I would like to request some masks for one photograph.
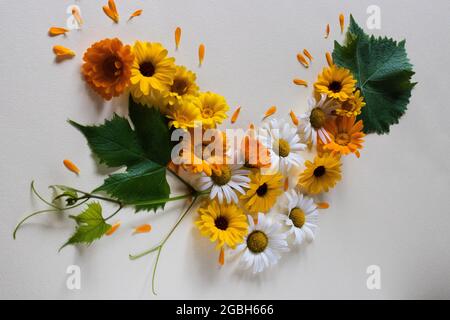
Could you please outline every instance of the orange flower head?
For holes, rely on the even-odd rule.
[[[271,162],[270,161],[270,155],[269,151],[261,142],[251,135],[245,136],[241,145],[241,150],[244,156],[245,166],[249,168],[266,168],[270,167]]]
[[[360,154],[358,150],[363,148],[362,143],[364,142],[363,138],[365,135],[362,131],[363,127],[363,123],[361,120],[355,123],[355,117],[337,117],[336,119],[330,120],[325,125],[326,129],[329,133],[331,140],[329,143],[324,145],[324,149],[331,151],[332,155],[346,155],[353,153],[359,158]]]
[[[100,95],[105,99],[108,100],[123,93],[126,88],[130,83],[131,71],[131,67],[134,60],[134,56],[131,50],[131,46],[123,45],[119,39],[116,38],[112,39],[105,39],[93,44],[85,53],[83,58],[84,63],[81,69],[87,83]]]

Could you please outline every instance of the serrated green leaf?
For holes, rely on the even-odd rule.
[[[66,246],[81,243],[87,244],[91,244],[95,240],[101,238],[111,227],[111,225],[107,224],[104,219],[102,215],[102,209],[101,205],[97,202],[93,202],[88,204],[86,209],[82,213],[77,216],[71,216],[76,221],[77,225],[75,232],[69,239],[61,248],[60,250]]]
[[[169,198],[170,188],[166,179],[166,168],[151,161],[145,161],[129,168],[125,173],[112,174],[105,180],[103,185],[93,191],[96,192],[104,192],[122,201],[126,204],[133,204],[142,202]],[[164,207],[165,202],[145,205],[135,205],[136,211],[145,210],[155,210]]]
[[[147,158],[165,167],[171,159],[171,152],[173,145],[171,141],[171,133],[168,126],[168,120],[155,108],[150,108],[136,103],[130,95],[129,102],[129,115],[132,122],[140,144],[144,150]]]
[[[132,129],[127,119],[118,116],[115,113],[111,120],[106,120],[103,125],[95,126],[84,126],[70,120],[68,122],[81,131],[86,138],[92,151],[98,158],[100,163],[104,163],[111,167],[129,166],[145,160],[145,154],[143,149],[139,143],[136,134]]]
[[[359,118],[364,121],[364,132],[383,134],[389,132],[390,126],[399,122],[399,118],[405,113],[411,95],[411,91],[415,84],[411,82],[411,78],[414,74],[405,49],[405,41],[397,42],[391,39],[370,37],[359,27],[352,16],[350,16],[350,24],[344,45],[335,42],[333,57],[334,62],[339,66],[349,69],[357,79],[357,85],[365,99],[366,104]]]

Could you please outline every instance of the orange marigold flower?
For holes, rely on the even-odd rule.
[[[105,99],[109,100],[113,97],[120,95],[130,83],[131,71],[131,67],[134,60],[134,56],[129,45],[124,46],[119,39],[105,39],[93,44],[85,53],[83,58],[84,63],[81,69],[87,83],[100,95]]]
[[[327,144],[324,145],[324,149],[331,151],[332,155],[347,155],[350,153],[354,153],[359,158],[360,154],[358,149],[362,149],[363,137],[366,135],[362,132],[363,128],[363,123],[361,120],[355,123],[355,117],[337,117],[336,119],[328,121],[325,125],[325,127],[329,134],[331,141]]]

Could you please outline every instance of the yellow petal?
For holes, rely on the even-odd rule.
[[[329,204],[326,202],[318,202],[320,203],[316,203],[317,208],[322,209],[327,209],[329,208]]]
[[[300,86],[304,86],[306,87],[308,86],[307,81],[300,79],[293,79],[293,83]]]
[[[137,10],[131,14],[128,20],[130,20],[135,17],[137,17],[141,15],[143,11],[142,9],[139,9]]]
[[[204,58],[205,54],[205,46],[204,44],[200,44],[198,51],[199,59],[199,65],[201,66],[203,63]]]
[[[66,159],[62,161],[64,162],[63,163],[67,169],[77,174],[81,173],[80,172],[79,168],[70,160]]]
[[[53,51],[57,57],[62,58],[71,58],[71,57],[75,56],[75,52],[70,49],[63,46],[57,45],[56,45],[53,47]]]
[[[305,50],[304,48],[303,53],[311,62],[313,59],[313,58],[309,51],[306,49]]]
[[[177,27],[175,31],[175,39],[176,49],[180,48],[179,47],[180,42],[181,38],[181,33],[182,31],[180,27]]]
[[[299,125],[299,121],[297,117],[293,111],[291,109],[290,114],[290,116],[292,121],[295,126],[298,126]]]
[[[120,221],[112,225],[110,229],[106,232],[106,235],[109,236],[116,232],[116,230],[120,227],[121,223]]]
[[[310,67],[309,66],[309,64],[304,56],[300,53],[298,53],[297,56],[297,60],[306,68]]]
[[[239,106],[234,112],[231,118],[231,122],[233,125],[236,121],[240,113],[241,107]]]
[[[50,27],[48,33],[51,36],[55,36],[64,34],[68,32],[69,32],[69,30],[65,28],[59,27]]]
[[[331,52],[326,52],[326,58],[327,62],[330,67],[334,64],[333,61],[332,57],[330,53]]]
[[[146,233],[150,232],[152,228],[150,224],[145,224],[141,225],[135,228],[134,231],[135,234],[140,233]]]
[[[268,109],[267,110],[264,115],[264,119],[274,114],[277,110],[276,106],[272,106]]]
[[[342,34],[344,31],[344,27],[345,19],[343,14],[341,13],[339,16],[339,21],[341,32]]]
[[[330,31],[330,26],[328,23],[326,27],[325,39],[327,39],[329,37]]]

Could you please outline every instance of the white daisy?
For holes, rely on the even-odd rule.
[[[285,214],[281,215],[285,225],[289,227],[288,233],[294,235],[294,244],[301,244],[305,238],[310,243],[314,238],[314,233],[317,227],[318,209],[313,199],[295,191],[296,190],[292,190],[285,193],[283,197],[280,201],[280,207]]]
[[[256,225],[252,217],[248,215],[249,225],[249,230],[244,242],[236,247],[235,252],[242,253],[240,257],[240,265],[245,269],[253,268],[253,273],[259,273],[268,267],[276,264],[281,257],[280,253],[289,251],[287,242],[286,240],[287,234],[280,232],[281,224],[270,219],[262,213],[258,213],[258,221]]]
[[[318,102],[313,98],[308,98],[308,111],[300,116],[299,117],[300,122],[298,127],[298,131],[304,142],[308,142],[311,141],[313,145],[317,145],[317,135],[325,145],[327,143],[331,140],[328,133],[324,128],[324,125],[328,116],[336,109],[337,105],[335,101],[331,99],[327,99],[327,94],[321,94],[321,98]]]
[[[260,139],[265,146],[269,149],[271,160],[271,169],[278,170],[285,175],[294,166],[301,166],[304,161],[300,152],[306,149],[306,145],[300,142],[300,137],[297,133],[297,129],[288,121],[276,119],[271,119],[270,121],[263,123],[263,133],[265,134],[260,135]]]
[[[220,170],[213,169],[211,176],[207,176],[206,174],[202,173],[198,180],[198,187],[200,191],[205,191],[211,188],[210,195],[211,199],[217,198],[221,204],[225,198],[227,204],[232,202],[237,203],[239,202],[236,192],[243,194],[245,194],[245,190],[242,188],[248,188],[250,180],[249,175],[250,171],[241,169],[242,165],[220,165]]]

